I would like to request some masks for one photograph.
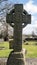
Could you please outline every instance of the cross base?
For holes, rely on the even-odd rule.
[[[25,65],[25,56],[24,58],[25,54],[24,52],[26,51],[23,52],[23,50],[20,52],[11,52],[9,56],[7,61],[7,65]]]

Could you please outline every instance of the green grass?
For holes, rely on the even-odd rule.
[[[8,57],[10,53],[12,50],[13,49],[9,49],[9,42],[4,42],[2,43],[1,41],[0,46],[0,47],[4,47],[6,49],[0,50],[0,57]]]
[[[37,45],[32,45],[36,43],[35,41],[29,41],[27,42],[31,45],[24,45],[24,42],[23,45],[23,49],[24,47],[27,51],[26,57],[30,58],[34,58],[37,57]],[[8,57],[10,53],[12,50],[13,49],[9,49],[9,42],[2,42],[4,43],[0,43],[0,47],[5,47],[5,49],[4,50],[0,50],[0,57]]]
[[[10,53],[12,50],[8,49],[6,50],[0,50],[0,57],[8,57]]]
[[[24,47],[27,51],[26,57],[34,58],[37,57],[37,46],[35,45],[23,45],[23,49]]]
[[[24,47],[27,51],[26,57],[34,58],[37,57],[37,45],[35,45],[37,42],[37,41],[26,41],[23,45],[23,49]],[[28,43],[28,45],[25,45],[25,43]]]
[[[4,48],[9,49],[9,42],[0,42],[0,47],[6,47]]]

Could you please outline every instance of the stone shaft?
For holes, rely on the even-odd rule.
[[[15,13],[14,18],[15,16],[14,21],[15,19],[14,26],[14,51],[19,51],[17,52],[21,51],[22,47],[22,14],[21,14],[23,11],[23,5],[22,4],[20,5],[15,5]]]

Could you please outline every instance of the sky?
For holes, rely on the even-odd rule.
[[[28,33],[26,34],[33,32],[31,31],[35,30],[35,32],[37,32],[37,30],[34,29],[36,28],[37,28],[37,0],[8,0],[8,2],[13,4],[18,3],[22,3],[23,4],[23,8],[30,14],[31,14],[31,24],[30,25],[28,24],[23,30],[23,34],[26,33]]]
[[[24,8],[25,9],[29,12],[28,13],[32,14],[31,15],[31,25],[27,25],[23,30],[23,33],[26,33],[27,32],[28,35],[30,33],[31,35],[32,31],[35,31],[36,35],[37,33],[37,29],[36,31],[37,25],[37,0],[27,0],[29,1],[25,3]],[[25,31],[25,30],[26,30],[27,31]]]

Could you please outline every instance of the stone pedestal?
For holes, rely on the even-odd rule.
[[[20,52],[16,52],[12,51],[9,56],[7,61],[7,65],[25,65],[25,51],[23,50]]]

